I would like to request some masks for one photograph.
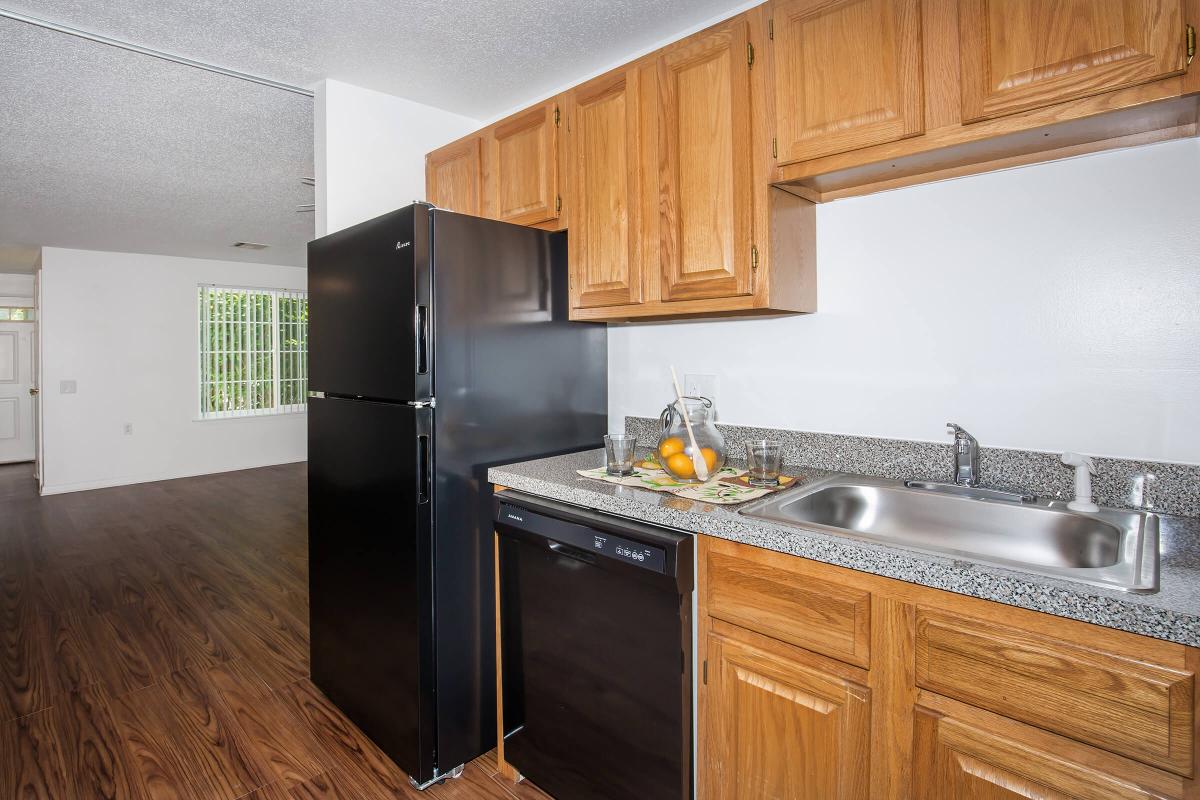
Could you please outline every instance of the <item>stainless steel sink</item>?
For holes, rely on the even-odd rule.
[[[1158,583],[1158,520],[1154,514],[1103,508],[1098,513],[1079,513],[1068,510],[1065,502],[1036,500],[1015,495],[956,487],[942,492],[937,485],[917,484],[837,473],[801,489],[782,493],[741,511],[748,516],[797,525],[1090,584],[1134,592],[1156,592]]]

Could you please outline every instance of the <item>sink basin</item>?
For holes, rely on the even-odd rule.
[[[838,473],[794,492],[784,492],[741,512],[749,516],[807,527],[1091,584],[1136,592],[1157,591],[1158,565],[1158,517],[1142,512],[1107,509],[1088,514],[1069,511],[1064,502],[1011,499],[1000,500],[959,489],[953,493],[935,491],[937,487],[914,488],[897,481]]]

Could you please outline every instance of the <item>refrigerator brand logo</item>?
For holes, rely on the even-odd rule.
[[[523,518],[514,514],[510,513],[506,513],[506,516],[511,519],[520,522],[524,522]]]
[[[397,242],[395,248],[397,250],[409,247],[411,244],[410,240],[409,242]]]

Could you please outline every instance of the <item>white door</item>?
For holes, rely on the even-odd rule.
[[[34,324],[27,322],[0,322],[0,463],[31,461],[35,458],[36,440],[33,423],[33,344]]]

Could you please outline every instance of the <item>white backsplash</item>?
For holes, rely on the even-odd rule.
[[[614,325],[609,328],[610,428],[620,430],[626,415],[655,416],[671,397],[669,370],[717,375],[722,423],[939,441],[949,419],[966,426],[983,445],[1194,463],[1200,462],[1200,200],[1200,140],[1188,139],[828,203],[818,209],[819,312],[812,315],[752,320]]]

